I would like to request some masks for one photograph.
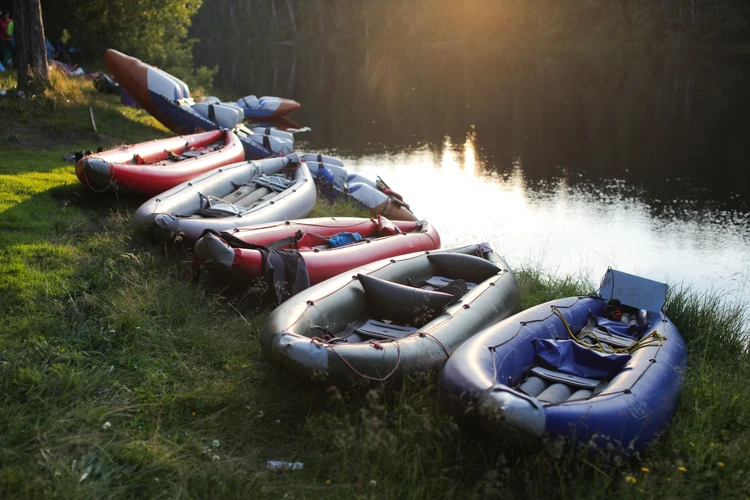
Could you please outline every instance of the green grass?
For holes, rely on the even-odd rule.
[[[128,219],[141,200],[91,192],[76,181],[72,165],[61,158],[71,150],[139,141],[167,135],[140,111],[122,111],[115,98],[98,95],[86,82],[70,107],[52,107],[49,101],[60,96],[0,103],[0,114],[12,106],[18,116],[36,115],[43,125],[30,127],[21,120],[3,120],[0,138],[17,134],[22,143],[2,141],[0,179],[0,498],[265,497],[399,498],[488,497],[576,498],[691,497],[745,498],[750,488],[750,359],[745,338],[745,312],[711,298],[684,291],[671,295],[666,311],[682,332],[689,348],[689,368],[679,410],[668,432],[640,458],[628,461],[564,448],[553,442],[526,444],[490,439],[470,423],[456,420],[440,396],[434,374],[397,387],[345,392],[294,378],[262,357],[256,336],[270,308],[253,289],[224,294],[208,283],[190,284],[188,252],[150,245],[131,233]],[[524,307],[591,289],[577,278],[547,277],[530,268],[518,270]],[[89,105],[94,107],[101,136],[84,126],[64,134],[54,133],[67,119],[87,119]],[[313,215],[354,215],[357,207],[319,203]],[[274,471],[266,469],[266,460],[304,461],[304,470]]]

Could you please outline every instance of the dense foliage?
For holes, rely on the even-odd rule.
[[[250,43],[311,40],[341,42],[354,39],[360,44],[407,41],[425,44],[464,44],[474,40],[523,45],[567,42],[584,43],[616,43],[637,41],[647,43],[671,44],[689,41],[708,43],[740,43],[750,41],[750,6],[743,0],[470,0],[459,2],[449,0],[319,0],[304,2],[292,0],[206,0],[195,21],[195,33],[202,41],[228,37],[238,42]]]
[[[84,62],[88,63],[101,61],[105,49],[114,48],[165,69],[183,78],[189,78],[193,70],[192,41],[187,39],[191,21],[201,4],[201,0],[130,0],[126,2],[116,2],[104,0],[41,0],[46,37],[56,44],[62,40],[65,29],[71,38],[66,41],[67,47],[81,52],[74,52],[74,62]]]

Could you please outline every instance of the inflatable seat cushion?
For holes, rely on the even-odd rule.
[[[208,119],[223,128],[231,129],[241,123],[244,118],[244,114],[235,106],[202,102],[191,105],[191,109],[203,117]]]
[[[429,322],[446,307],[456,301],[455,297],[451,294],[403,285],[378,278],[370,275],[358,274],[357,276],[365,292],[365,298],[368,310],[373,319],[384,320],[389,320],[401,325],[423,325]]]
[[[377,237],[385,236],[389,236],[393,235],[402,234],[402,230],[387,218],[379,214],[377,222]]]

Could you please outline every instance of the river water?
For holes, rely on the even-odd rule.
[[[225,100],[248,94],[285,96],[298,100],[303,106],[292,118],[312,131],[297,135],[298,149],[335,155],[345,161],[347,169],[382,178],[409,203],[416,214],[438,227],[444,247],[486,240],[514,267],[532,267],[559,276],[574,275],[596,283],[608,266],[700,292],[719,294],[731,303],[750,303],[750,66],[747,60],[715,57],[689,61],[663,56],[645,58],[609,54],[579,55],[534,52],[522,53],[434,49],[338,53],[271,47],[196,62],[220,67],[215,84]]]

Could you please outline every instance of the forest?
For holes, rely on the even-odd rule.
[[[328,40],[352,42],[365,47],[375,43],[446,44],[471,46],[489,44],[529,46],[558,44],[589,45],[633,44],[667,46],[689,43],[714,44],[739,44],[750,40],[748,25],[750,9],[746,1],[730,0],[469,0],[462,2],[445,0],[322,0],[307,2],[288,0],[232,0],[228,2],[205,1],[195,20],[195,34],[202,38],[235,33],[251,44],[269,41],[293,43],[303,41],[324,42]]]
[[[191,72],[193,53],[208,53],[228,44],[250,47],[270,43],[309,47],[313,44],[338,50],[404,45],[455,48],[530,47],[591,49],[692,51],[696,49],[747,52],[750,45],[750,3],[740,0],[470,0],[459,2],[448,0],[222,0],[143,0],[124,2],[111,2],[103,0],[41,0],[45,31],[50,40],[59,40],[66,29],[85,60],[97,60],[107,47],[114,47],[180,74]]]

